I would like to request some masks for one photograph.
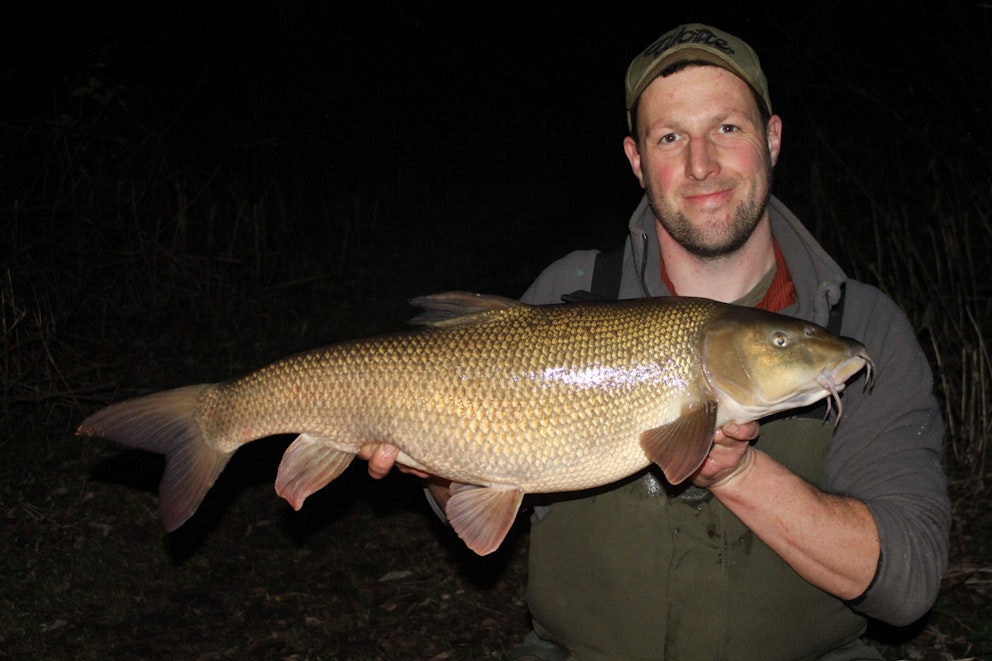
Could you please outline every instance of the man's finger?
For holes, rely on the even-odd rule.
[[[379,444],[374,449],[368,460],[368,470],[371,476],[377,479],[385,477],[392,469],[395,463],[398,449],[393,446],[386,444]]]

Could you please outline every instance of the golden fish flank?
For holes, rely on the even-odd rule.
[[[341,474],[364,443],[387,442],[399,447],[401,462],[453,481],[445,512],[453,528],[470,548],[483,555],[496,550],[513,522],[524,493],[579,490],[611,483],[656,462],[673,485],[691,477],[708,453],[716,427],[728,421],[744,422],[832,397],[840,413],[840,392],[850,377],[872,362],[860,342],[835,336],[810,323],[762,311],[693,298],[657,298],[604,303],[529,306],[510,299],[450,291],[413,300],[424,312],[406,332],[348,341],[286,358],[232,381],[181,388],[113,404],[83,420],[78,432],[165,454],[168,458],[160,489],[160,512],[166,529],[174,530],[191,516],[237,447],[254,440],[283,433],[300,434],[283,455],[276,481],[276,492],[299,510],[306,498]]]

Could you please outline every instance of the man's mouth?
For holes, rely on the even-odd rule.
[[[725,204],[733,195],[733,188],[724,188],[717,190],[693,192],[683,196],[686,202],[692,205],[703,209],[721,206]]]

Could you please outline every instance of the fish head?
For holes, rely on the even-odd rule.
[[[703,329],[702,346],[702,364],[704,375],[720,403],[721,419],[745,422],[777,412],[808,405],[829,397],[837,407],[839,420],[842,409],[839,394],[849,379],[867,366],[869,385],[874,366],[863,344],[855,340],[836,335],[813,323],[757,309],[728,305],[713,316]]]

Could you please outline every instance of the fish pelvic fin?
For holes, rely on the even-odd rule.
[[[337,450],[322,443],[320,438],[303,433],[299,435],[286,450],[280,463],[275,483],[276,493],[287,501],[295,510],[299,510],[308,496],[321,489],[341,474],[350,465],[356,453]]]
[[[526,306],[519,301],[505,297],[458,291],[450,291],[410,299],[411,304],[422,309],[422,313],[410,320],[409,324],[442,327],[470,325],[483,321],[482,313]]]
[[[118,402],[92,414],[83,421],[76,431],[77,435],[105,438],[126,446],[166,455],[166,465],[159,487],[159,511],[164,528],[171,532],[180,526],[193,515],[233,454],[216,450],[209,445],[195,417],[196,405],[203,393],[213,386],[209,384],[184,387]]]
[[[715,431],[718,403],[712,399],[685,407],[681,416],[671,423],[643,432],[640,437],[640,444],[647,457],[659,466],[670,484],[677,485],[693,474],[702,464],[711,448]]]
[[[500,486],[488,487],[453,482],[450,487],[450,496],[445,507],[445,512],[451,526],[468,547],[480,556],[490,554],[498,548],[513,524],[523,498],[524,492],[518,488]]]

